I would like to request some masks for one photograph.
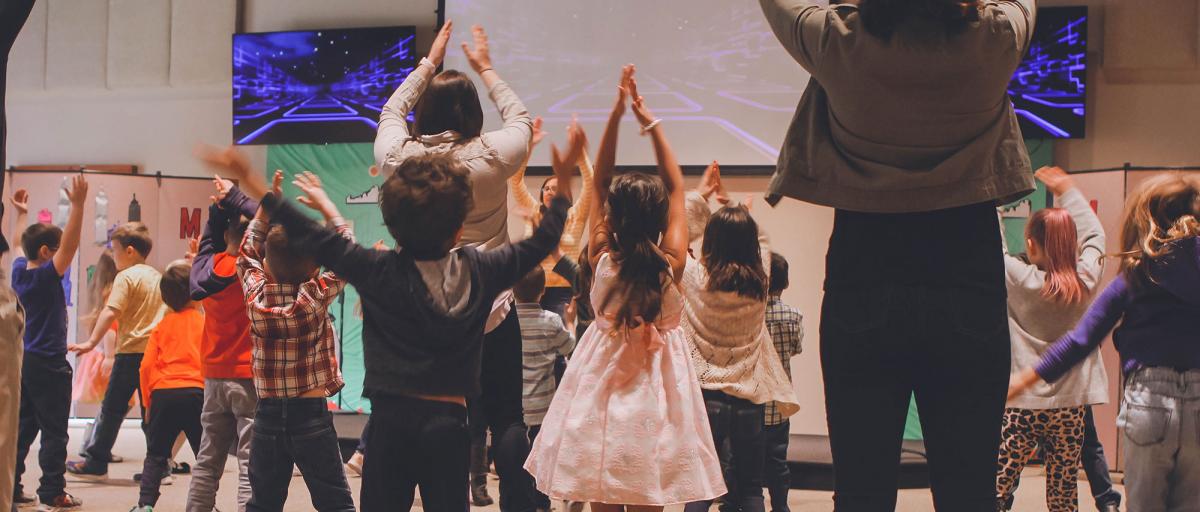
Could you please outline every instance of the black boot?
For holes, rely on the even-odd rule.
[[[486,436],[482,439],[476,438],[472,440],[470,456],[471,492],[471,498],[474,506],[482,507],[492,505],[495,501],[488,495],[487,484],[487,478],[488,472]]]

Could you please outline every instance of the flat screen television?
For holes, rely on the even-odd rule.
[[[414,52],[415,28],[410,26],[234,34],[232,48],[233,141],[238,145],[370,142],[374,139],[382,106],[416,65],[418,58]]]
[[[1039,8],[1037,15],[1036,28],[1028,51],[1010,83],[1009,90],[1023,134],[1029,139],[1063,138],[1083,138],[1085,133],[1086,106],[1088,6]]]

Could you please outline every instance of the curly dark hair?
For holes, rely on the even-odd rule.
[[[454,246],[456,235],[463,225],[472,205],[472,191],[468,170],[451,156],[444,154],[430,154],[407,159],[400,164],[382,186],[380,194],[380,206],[385,224],[399,246],[416,258],[425,260],[441,258]]]

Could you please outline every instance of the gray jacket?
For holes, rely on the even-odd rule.
[[[1037,365],[1048,347],[1072,329],[1087,309],[1102,278],[1105,246],[1105,235],[1100,221],[1080,191],[1072,189],[1060,197],[1061,206],[1069,212],[1076,225],[1079,248],[1076,270],[1087,290],[1086,299],[1076,304],[1062,304],[1049,301],[1040,296],[1047,274],[1023,258],[1005,254],[1005,260],[1012,362],[1010,371],[1014,374]],[[1106,403],[1108,399],[1108,382],[1100,351],[1094,351],[1080,364],[1054,383],[1039,382],[1027,392],[1008,402],[1008,407],[1024,409],[1049,409]]]
[[[946,39],[923,37],[930,30],[917,26],[902,27],[889,42],[864,32],[856,6],[821,7],[808,0],[759,0],[770,26],[787,51],[812,77],[783,142],[776,172],[768,188],[768,199],[773,205],[782,196],[846,210],[887,213],[929,211],[992,201],[1002,204],[1034,190],[1030,161],[1006,88],[1031,39],[1036,7],[1034,0],[988,0],[982,3],[981,20],[962,33]]]

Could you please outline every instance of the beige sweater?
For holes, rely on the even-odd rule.
[[[706,290],[708,279],[707,271],[698,260],[688,257],[683,278],[679,285],[685,300],[682,326],[691,345],[691,356],[703,389],[715,390],[759,404],[775,401],[781,414],[786,417],[796,413],[800,409],[789,376],[783,367],[766,326],[767,297],[757,301],[731,292],[714,292]],[[760,244],[764,267],[769,273],[770,251],[766,236],[760,233]],[[708,209],[707,203],[700,201],[688,201],[689,217],[698,208]]]

